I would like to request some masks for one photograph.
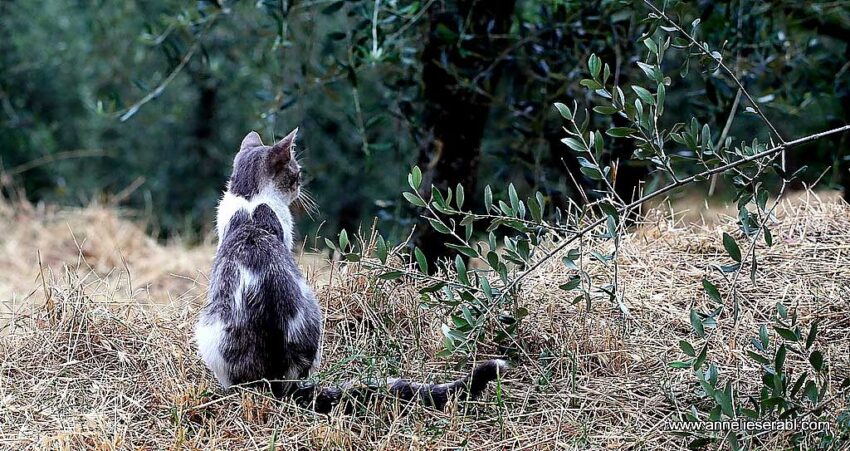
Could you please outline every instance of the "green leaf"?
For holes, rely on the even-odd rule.
[[[554,105],[562,117],[568,120],[572,120],[573,118],[573,113],[565,104],[557,102]]]
[[[347,236],[347,231],[344,229],[340,231],[339,238],[339,249],[344,252],[348,249],[349,241],[348,234]]]
[[[805,390],[804,388],[804,393],[809,400],[815,405],[817,405],[819,400],[819,396],[818,389],[816,385],[813,381],[809,380],[806,385]]]
[[[693,365],[693,361],[691,360],[687,360],[689,361],[677,361],[669,362],[668,364],[671,368],[675,368],[679,369],[684,368],[689,368]]]
[[[458,279],[465,285],[471,285],[469,280],[466,266],[463,260],[460,255],[456,255],[455,260],[455,267],[458,275]]]
[[[400,278],[400,277],[405,274],[401,271],[390,271],[377,276],[381,279],[386,280],[392,280]]]
[[[418,166],[414,166],[411,171],[411,172],[408,176],[408,180],[409,184],[414,191],[418,190],[420,188],[422,179],[422,175],[421,171]]]
[[[431,190],[431,196],[433,203],[440,207],[444,209],[447,207],[445,199],[442,193],[436,186],[432,185]]]
[[[519,201],[518,199],[518,195],[514,186],[513,183],[510,183],[508,189],[510,204],[511,206],[511,210],[516,211],[518,210]]]
[[[415,257],[419,266],[421,272],[427,274],[428,272],[428,263],[426,258],[424,254],[417,246],[414,250]]]
[[[597,168],[587,167],[581,167],[580,170],[582,173],[591,179],[596,180],[603,180],[604,176]]]
[[[576,151],[583,152],[588,150],[581,141],[574,138],[565,138],[560,141],[565,144],[572,149]]]
[[[806,341],[806,349],[811,348],[816,338],[818,332],[819,320],[815,320],[811,327],[808,335]]]
[[[493,194],[490,185],[485,186],[484,200],[485,210],[489,213],[492,209]]]
[[[780,302],[776,303],[777,312],[781,318],[786,319],[787,319],[787,310],[785,306]]]
[[[336,244],[328,238],[324,238],[325,243],[328,248],[335,251],[337,248]]]
[[[696,355],[695,351],[691,344],[688,341],[684,340],[680,340],[679,342],[679,346],[682,351],[687,355],[691,357],[695,357]]]
[[[607,130],[606,134],[613,137],[627,137],[636,132],[638,130],[628,127],[614,127]]]
[[[769,365],[770,361],[765,357],[752,351],[747,350],[747,353],[751,358],[761,364],[765,365]]]
[[[734,261],[741,263],[741,252],[737,244],[732,236],[724,232],[723,235],[723,245],[727,252]]]
[[[597,80],[601,69],[601,62],[599,58],[593,53],[588,60],[588,68],[592,77]]]
[[[566,283],[559,286],[559,288],[565,291],[570,291],[575,289],[579,286],[581,282],[581,278],[578,276],[572,276],[570,280]]]
[[[326,15],[330,15],[336,12],[342,8],[345,4],[345,0],[339,0],[332,3],[321,10],[321,14]]]
[[[659,83],[657,86],[657,107],[658,115],[662,115],[664,110],[664,105],[666,94],[666,89],[663,83]]]
[[[703,347],[700,353],[694,361],[694,368],[695,370],[699,370],[704,363],[707,357],[707,353],[708,345],[707,342]]]
[[[815,350],[817,351],[813,351],[809,357],[809,361],[812,366],[816,371],[821,372],[823,365],[824,361],[823,354],[819,351]]]
[[[801,375],[794,384],[792,388],[790,393],[792,397],[796,396],[796,395],[802,387],[804,384],[808,376],[808,372],[803,372]]]
[[[774,328],[777,333],[782,337],[793,342],[798,342],[799,338],[798,334],[791,330],[786,328],[775,326]]]
[[[651,105],[655,105],[655,100],[651,93],[646,89],[640,86],[632,85],[631,87],[632,89],[644,103]]]
[[[620,111],[618,108],[611,106],[597,106],[593,108],[593,111],[599,114],[606,115],[612,115],[617,113]]]
[[[691,308],[690,317],[690,321],[693,328],[695,332],[698,337],[703,338],[704,336],[704,329],[703,324],[699,315],[697,311]]]
[[[783,343],[777,350],[774,361],[775,369],[777,373],[781,373],[782,371],[787,353],[787,349]]]
[[[404,192],[403,195],[408,202],[415,206],[420,207],[425,207],[426,205],[423,200],[422,200],[416,195],[412,193],[408,192]]]
[[[717,400],[720,405],[723,412],[727,417],[732,418],[734,417],[733,402],[732,392],[731,381],[727,381],[724,390],[721,392],[717,391]]]
[[[378,234],[376,242],[376,253],[378,257],[382,264],[385,264],[387,259],[388,251],[384,238]]]
[[[657,56],[659,52],[659,49],[657,45],[651,38],[646,38],[643,42],[646,47],[650,50],[650,52]]]
[[[473,249],[467,246],[458,245],[449,243],[444,244],[450,248],[456,250],[462,254],[472,258],[478,257],[477,252]]]
[[[446,226],[444,224],[437,220],[432,218],[428,218],[428,221],[431,227],[436,231],[442,234],[450,234],[451,230]]]
[[[456,198],[455,199],[458,210],[462,209],[464,203],[465,197],[464,189],[462,185],[458,183],[456,187],[456,191],[455,194]]]
[[[702,282],[703,287],[706,292],[711,299],[716,302],[722,304],[723,302],[719,291],[716,286],[706,279],[704,278]]]
[[[768,331],[766,325],[761,325],[759,331],[759,337],[762,344],[764,348],[768,347],[769,345],[769,338]]]
[[[604,86],[598,82],[594,80],[590,79],[582,79],[579,84],[585,87],[594,91],[605,88],[604,87]],[[567,118],[570,119],[572,118]]]

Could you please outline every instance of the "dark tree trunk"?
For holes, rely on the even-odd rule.
[[[433,10],[430,19],[430,32],[422,55],[423,69],[422,77],[425,103],[423,122],[427,137],[420,151],[419,166],[423,171],[423,189],[429,189],[432,183],[442,189],[460,184],[469,192],[475,192],[481,142],[495,90],[501,75],[501,65],[498,59],[511,43],[511,39],[505,37],[511,26],[515,0],[456,0]],[[416,238],[417,244],[432,261],[447,254],[447,248],[442,244],[445,237],[424,226]]]

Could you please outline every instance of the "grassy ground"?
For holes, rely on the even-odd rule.
[[[260,392],[241,389],[221,392],[196,356],[189,335],[203,297],[214,245],[186,248],[178,243],[161,245],[147,238],[137,226],[108,209],[45,211],[25,206],[0,205],[0,316],[5,323],[0,334],[0,448],[103,449],[636,449],[684,449],[689,439],[666,432],[664,423],[700,400],[696,380],[688,369],[671,369],[667,362],[684,359],[677,342],[691,337],[689,308],[710,305],[700,283],[705,276],[722,288],[727,285],[711,266],[728,262],[719,240],[722,231],[734,232],[734,221],[721,216],[684,223],[664,209],[652,212],[638,231],[623,237],[618,278],[625,296],[623,307],[598,301],[589,309],[571,305],[557,286],[569,277],[559,258],[544,266],[525,283],[520,303],[531,312],[519,333],[526,352],[499,386],[478,402],[455,404],[445,412],[383,400],[363,414],[318,416]],[[805,193],[780,208],[774,247],[758,249],[761,278],[757,286],[744,277],[739,281],[742,296],[740,322],[721,321],[710,356],[725,380],[739,381],[742,395],[757,393],[762,369],[745,355],[760,325],[772,323],[774,305],[780,301],[793,309],[802,324],[821,319],[817,343],[831,366],[823,418],[833,421],[849,407],[837,384],[850,375],[850,218],[850,207],[831,196],[823,200]],[[414,281],[380,281],[361,266],[331,267],[312,257],[303,260],[327,317],[321,380],[338,382],[356,378],[397,375],[426,380],[445,380],[461,374],[452,361],[438,358],[446,312],[422,306]],[[788,447],[789,434],[760,435],[758,449]],[[794,372],[807,365],[803,357],[790,354],[785,366]],[[482,344],[478,360],[498,355],[496,348]]]

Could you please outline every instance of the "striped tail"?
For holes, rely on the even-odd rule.
[[[476,399],[483,393],[489,382],[494,381],[508,371],[507,361],[499,359],[493,359],[478,365],[473,371],[462,378],[449,383],[435,384],[425,384],[402,379],[389,379],[386,387],[390,393],[402,400],[409,401],[417,400],[424,405],[442,410],[450,400],[456,396],[461,399]],[[347,413],[353,412],[357,404],[367,404],[379,387],[360,384],[347,384],[341,387],[328,387],[320,389],[314,385],[301,386],[293,391],[292,396],[297,403],[320,413],[328,413],[345,398],[344,409]]]

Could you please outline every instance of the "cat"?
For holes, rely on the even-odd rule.
[[[293,218],[289,207],[302,193],[301,168],[294,154],[297,128],[271,147],[264,145],[258,133],[252,131],[244,138],[234,159],[232,172],[217,210],[216,226],[218,245],[210,277],[207,303],[201,311],[195,329],[195,339],[201,359],[225,389],[233,385],[267,382],[276,396],[290,396],[300,403],[327,414],[347,394],[363,396],[363,387],[350,384],[320,389],[304,382],[321,364],[322,314],[314,293],[299,270],[293,251]],[[506,361],[495,359],[481,364],[463,378],[445,384],[425,384],[402,379],[387,380],[388,391],[404,401],[418,399],[424,404],[442,409],[452,396],[478,397],[490,382],[507,371]]]

